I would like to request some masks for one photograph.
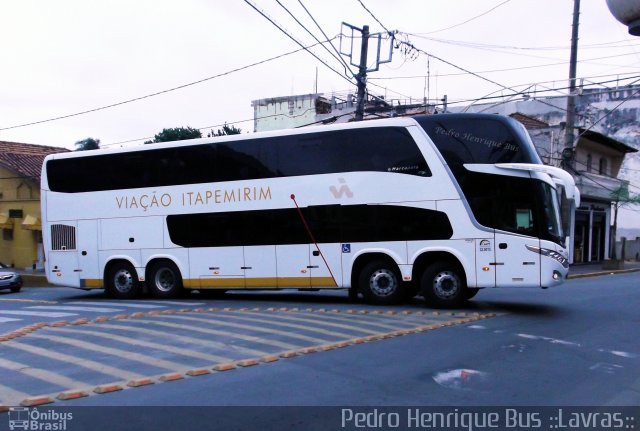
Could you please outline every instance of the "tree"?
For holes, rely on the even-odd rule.
[[[241,134],[241,129],[236,127],[232,125],[230,126],[225,123],[222,129],[218,129],[217,133],[216,131],[215,133],[213,129],[207,136],[208,137],[215,137],[228,135]]]
[[[618,210],[623,207],[640,204],[640,195],[630,195],[628,187],[628,183],[622,183],[620,186],[611,192],[612,204],[614,211],[614,222],[612,230],[612,259],[617,260],[617,255],[616,246],[617,226]]]
[[[183,140],[198,138],[202,137],[200,130],[189,127],[178,127],[176,128],[165,128],[159,133],[154,136],[154,140],[151,140],[144,142],[145,144]]]
[[[100,140],[89,137],[89,138],[75,142],[76,151],[92,150],[99,149]]]

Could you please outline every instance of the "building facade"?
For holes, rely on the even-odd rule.
[[[42,269],[44,265],[44,256],[42,242],[40,202],[40,179],[43,160],[49,154],[69,151],[67,149],[19,143],[0,141],[0,262],[13,267],[24,269]]]

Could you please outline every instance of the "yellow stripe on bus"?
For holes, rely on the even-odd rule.
[[[183,280],[183,287],[190,289],[194,289],[205,288],[209,289],[222,288],[304,288],[329,287],[338,287],[332,277],[266,277],[244,278],[239,277],[229,278],[208,278],[205,277],[197,279],[187,279]],[[80,279],[81,288],[103,288],[103,279]]]

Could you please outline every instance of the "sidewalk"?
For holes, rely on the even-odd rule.
[[[637,272],[640,271],[640,262],[636,261],[626,261],[623,270],[604,270],[602,267],[602,263],[576,264],[571,265],[568,278],[579,278],[603,275],[621,273]]]

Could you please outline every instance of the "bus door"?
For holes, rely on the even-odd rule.
[[[311,287],[310,280],[310,259],[309,261],[310,248],[310,244],[297,244],[293,245],[276,245],[277,272],[277,280],[279,288],[293,287],[306,288]]]
[[[76,237],[76,222],[65,221],[64,223],[55,223],[48,225],[51,230],[51,250],[46,257],[47,259],[48,279],[52,284],[74,287],[80,287],[80,274],[79,270]]]
[[[244,259],[243,247],[238,246],[236,247],[195,247],[189,249],[189,255],[190,273],[194,276],[198,278],[193,288],[244,288]]]
[[[540,287],[540,255],[527,249],[527,245],[536,247],[540,246],[540,239],[495,231],[495,260],[496,282],[497,287],[505,286],[522,287]]]
[[[245,287],[248,288],[278,287],[276,272],[277,268],[276,261],[276,245],[266,245],[262,246],[244,246],[244,265]]]
[[[342,244],[318,244],[320,252],[315,244],[310,244],[310,273],[311,287],[338,287],[342,286]]]
[[[98,244],[98,225],[97,220],[79,220],[77,225],[78,231],[77,243],[78,274],[80,281],[82,287],[102,287],[102,277],[99,273]]]

